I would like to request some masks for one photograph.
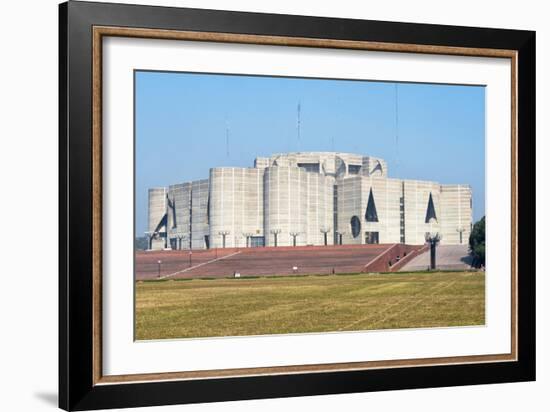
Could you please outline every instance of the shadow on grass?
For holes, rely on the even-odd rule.
[[[472,269],[459,270],[453,269],[437,269],[432,271],[428,270],[388,272],[366,272],[346,273],[324,274],[299,274],[277,275],[248,275],[236,277],[232,276],[216,277],[177,278],[171,279],[151,279],[137,280],[136,283],[157,283],[174,281],[174,282],[198,280],[232,280],[267,279],[294,278],[317,277],[346,276],[358,276],[362,275],[366,276],[387,275],[398,275],[396,276],[407,275],[436,274],[453,273],[484,273],[483,271]]]

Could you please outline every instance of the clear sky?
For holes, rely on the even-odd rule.
[[[290,151],[332,151],[349,152],[380,157],[387,160],[389,177],[437,181],[444,184],[469,184],[473,190],[474,222],[485,215],[485,88],[481,86],[436,85],[362,81],[156,72],[137,71],[135,81],[136,169],[136,236],[142,236],[147,226],[147,188],[208,178],[210,168],[220,166],[252,167],[255,157]],[[300,103],[300,138],[297,127],[297,107]],[[226,144],[226,129],[229,130],[229,145]]]

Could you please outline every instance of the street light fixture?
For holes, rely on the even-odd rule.
[[[242,233],[243,237],[247,238],[246,239],[246,246],[247,248],[251,246],[250,244],[249,246],[249,241],[250,239],[254,234],[250,232],[245,232],[247,233]]]
[[[271,233],[274,235],[274,246],[277,247],[278,243],[278,234],[282,233],[281,232],[281,229],[271,229],[270,232]]]
[[[144,232],[147,239],[148,245],[147,249],[150,250],[152,250],[152,244],[153,236],[152,232],[147,231],[145,232]]]
[[[320,230],[321,234],[322,232],[324,236],[324,245],[326,246],[328,245],[328,241],[327,238],[328,234],[331,230],[331,228],[330,227],[326,228],[327,227],[322,227]]]
[[[186,238],[186,236],[184,235],[180,235],[179,237],[178,235],[179,244],[178,249],[181,250],[183,249],[183,243]]]
[[[339,245],[342,245],[343,243],[343,236],[347,233],[344,231],[339,231],[341,232],[337,232],[338,234]]]
[[[426,234],[426,240],[430,245],[430,269],[432,270],[436,269],[436,247],[442,237],[441,236],[438,232],[431,231],[427,233]]]
[[[465,228],[463,227],[459,227],[455,230],[459,233],[459,244],[462,244],[463,242],[463,233],[465,230]]]
[[[296,238],[299,234],[299,232],[291,232],[289,233],[293,238],[293,246],[296,247]]]
[[[225,231],[221,231],[217,232],[222,236],[222,247],[225,248],[226,246],[226,236],[230,234],[230,231],[226,231],[224,230]]]

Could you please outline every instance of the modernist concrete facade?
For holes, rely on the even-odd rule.
[[[423,244],[427,232],[439,232],[442,244],[467,244],[472,225],[472,193],[469,185],[444,185],[434,182],[389,178],[386,163],[383,159],[355,154],[332,152],[297,152],[256,158],[252,168],[212,168],[208,179],[149,189],[148,233],[151,249],[197,249],[231,247],[330,245],[337,244],[396,243]]]

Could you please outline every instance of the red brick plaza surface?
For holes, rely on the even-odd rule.
[[[194,251],[190,254],[188,250],[170,251],[137,251],[135,260],[136,280],[163,278],[186,278],[229,277],[237,273],[243,276],[267,276],[271,275],[353,273],[388,270],[388,262],[400,254],[408,253],[411,258],[419,247],[392,244],[378,245],[311,246],[297,247],[231,248]],[[159,274],[159,260],[161,261]]]

